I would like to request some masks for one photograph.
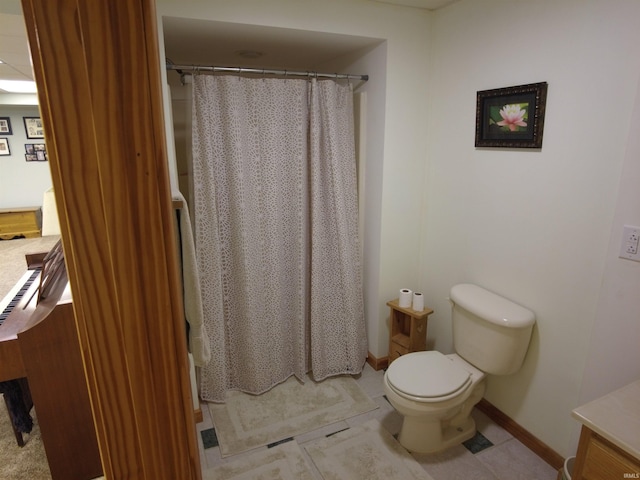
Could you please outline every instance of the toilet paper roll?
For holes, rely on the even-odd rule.
[[[404,288],[400,290],[399,297],[399,306],[403,308],[408,308],[411,306],[412,298],[412,294],[413,292],[409,289]]]
[[[424,298],[423,294],[418,292],[414,292],[413,295],[412,309],[418,311],[422,311],[424,308]]]

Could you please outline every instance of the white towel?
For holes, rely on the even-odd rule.
[[[185,316],[189,326],[189,350],[193,356],[195,365],[201,367],[207,364],[211,358],[210,342],[203,321],[203,311],[201,293],[195,253],[195,247],[187,202],[181,193],[174,191],[173,198],[182,202],[182,208],[179,216],[180,220],[179,225],[182,262],[182,270]]]

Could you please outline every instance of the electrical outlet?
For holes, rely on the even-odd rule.
[[[624,225],[619,257],[640,262],[640,255],[638,251],[640,239],[640,227]]]

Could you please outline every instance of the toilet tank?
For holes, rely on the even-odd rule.
[[[452,317],[454,347],[457,354],[479,369],[489,374],[498,375],[508,375],[517,372],[523,363],[529,344],[536,316],[532,311],[481,287],[471,284],[459,284],[451,288],[450,297],[453,304]]]

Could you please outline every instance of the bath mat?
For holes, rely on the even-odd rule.
[[[291,441],[266,450],[260,451],[214,468],[202,471],[203,480],[245,480],[249,479],[272,480],[316,480],[300,448],[296,442]]]
[[[233,455],[304,433],[378,408],[351,377],[341,376],[327,379],[321,382],[307,381],[303,384],[293,377],[262,395],[252,395],[239,392],[228,392],[225,404],[208,404],[220,446],[221,457]]]
[[[325,480],[434,480],[377,420],[370,420],[364,424],[306,444],[305,449]]]

